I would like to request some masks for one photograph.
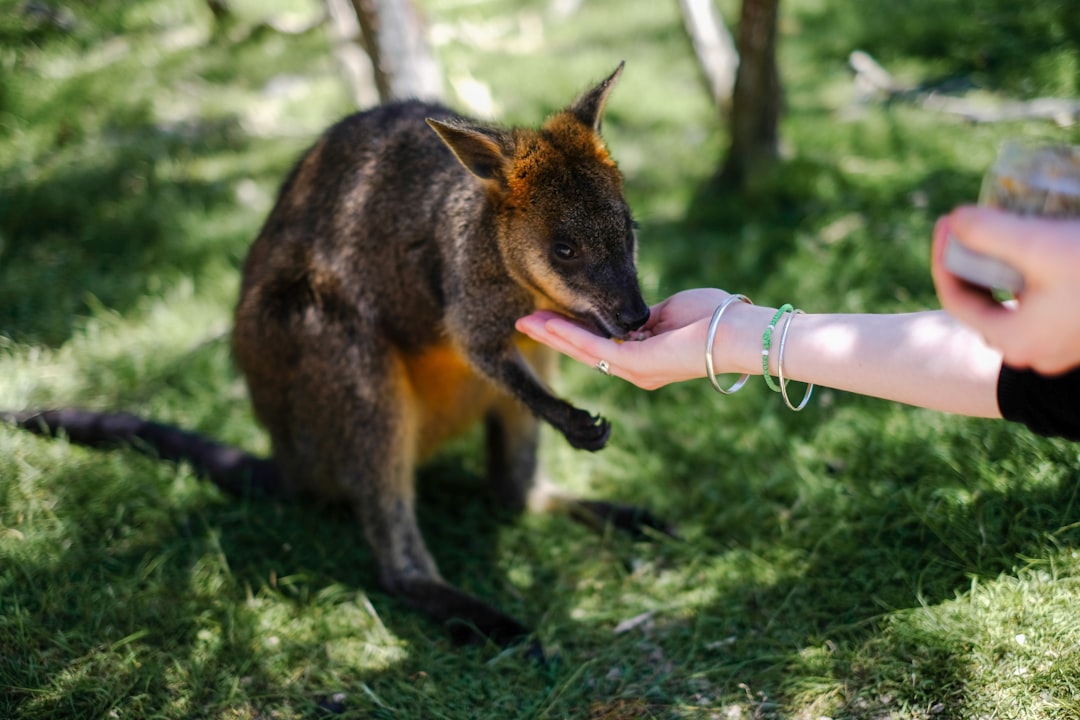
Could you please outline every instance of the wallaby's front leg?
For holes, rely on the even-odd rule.
[[[573,447],[593,451],[601,449],[605,446],[610,436],[611,426],[606,419],[578,408],[550,393],[527,365],[508,338],[504,345],[481,348],[470,348],[469,355],[474,365],[490,378],[494,379],[512,395],[527,406],[536,416],[547,422],[562,433]]]
[[[455,301],[449,305],[446,320],[448,333],[475,369],[526,405],[533,414],[562,433],[573,447],[593,451],[601,449],[606,445],[611,429],[607,420],[581,409],[553,395],[523,358],[516,342],[526,339],[515,330],[514,321],[536,308],[533,300],[508,276],[487,274],[477,271],[475,275],[467,274],[476,268],[464,268],[465,274],[461,287],[454,287]]]
[[[650,529],[675,537],[674,527],[644,508],[601,500],[587,500],[566,493],[546,481],[542,474],[537,473],[538,422],[528,409],[514,398],[508,397],[497,404],[487,419],[488,476],[497,500],[505,507],[517,511],[527,508],[536,511],[561,512],[594,529],[602,529],[608,525],[639,537],[648,537]]]

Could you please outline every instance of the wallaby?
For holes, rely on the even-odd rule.
[[[538,420],[550,422],[574,447],[597,451],[609,440],[609,423],[552,395],[543,383],[553,361],[548,350],[515,332],[514,320],[538,308],[555,309],[610,337],[624,339],[650,316],[637,281],[635,226],[622,190],[622,177],[599,135],[603,107],[623,66],[614,73],[535,129],[503,128],[466,119],[437,104],[409,101],[391,103],[349,116],[327,130],[296,164],[246,259],[232,340],[235,359],[245,378],[257,417],[270,433],[273,459],[263,460],[190,433],[127,415],[75,410],[9,413],[6,418],[39,433],[63,432],[74,442],[97,445],[136,439],[165,459],[184,459],[225,489],[308,495],[348,503],[356,510],[386,590],[451,626],[455,640],[486,638],[506,644],[529,633],[520,622],[444,581],[423,541],[414,512],[414,471],[445,440],[475,421],[485,420],[488,482],[501,504],[519,511],[536,500]],[[665,527],[649,514],[606,503],[559,499],[573,513],[631,528]]]

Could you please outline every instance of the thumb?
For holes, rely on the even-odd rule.
[[[1032,230],[1032,223],[1046,223],[1046,220],[1023,216],[997,208],[981,206],[963,206],[953,211],[945,219],[947,231],[958,239],[965,247],[1000,259],[1015,266],[1022,266],[1030,255],[1031,243],[1040,241],[1045,233],[1034,234]]]

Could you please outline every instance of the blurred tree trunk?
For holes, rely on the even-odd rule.
[[[228,32],[232,27],[235,20],[229,0],[206,0],[206,3],[212,14],[214,19],[213,28],[213,34],[217,36],[222,36]]]
[[[428,43],[424,19],[414,0],[351,0],[360,24],[364,42],[372,61],[376,86],[382,100],[410,98],[439,99],[442,95],[442,83],[441,72],[433,51]]]
[[[778,124],[782,108],[782,91],[776,57],[778,8],[779,0],[743,0],[737,36],[739,63],[733,93],[729,127],[731,142],[719,179],[723,184],[742,189],[775,162],[779,154]]]
[[[207,4],[213,15],[217,23],[226,23],[232,20],[232,14],[228,0],[206,0]]]
[[[713,99],[725,119],[730,116],[732,95],[739,59],[735,44],[731,34],[714,4],[714,0],[679,0],[683,21]]]
[[[334,55],[354,104],[359,109],[379,103],[379,95],[375,85],[371,60],[363,46],[358,19],[349,0],[324,0],[329,21],[329,33]]]
[[[443,93],[441,71],[433,51],[427,41],[426,28],[422,15],[414,0],[325,0],[333,24],[338,56],[343,64],[358,105],[370,104],[371,89],[368,79],[372,81],[379,102],[409,98],[440,99]],[[359,45],[366,55],[366,63],[356,57],[355,49]]]

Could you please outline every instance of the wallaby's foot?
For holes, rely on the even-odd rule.
[[[662,533],[673,538],[678,537],[674,527],[648,510],[640,507],[597,500],[575,500],[571,509],[571,516],[578,521],[595,528],[601,529],[609,524],[616,529],[626,532],[637,538],[649,538],[649,530]]]
[[[428,578],[402,579],[394,584],[393,593],[401,599],[437,619],[447,623],[451,639],[457,645],[480,644],[491,642],[504,648],[526,641],[530,634],[530,630],[510,616],[498,610],[485,602],[442,581]]]
[[[506,627],[505,637],[500,639],[496,637],[482,634],[474,627],[459,621],[452,621],[447,624],[451,640],[456,646],[480,645],[489,642],[504,648],[513,648],[514,652],[530,661],[544,666],[548,661],[540,642],[530,637],[528,630],[518,624],[519,631]],[[511,619],[512,623],[517,624]]]
[[[533,646],[539,648],[539,644],[530,639],[530,630],[510,617],[499,613],[502,617],[497,618],[491,617],[483,619],[487,629],[483,630],[471,623],[458,619],[451,619],[445,624],[452,643],[457,646],[475,646],[489,643],[504,648],[519,646],[530,648],[527,653],[531,655]]]
[[[673,525],[654,515],[651,511],[637,506],[600,500],[586,500],[568,494],[542,478],[533,488],[528,497],[528,507],[534,512],[562,513],[596,530],[602,530],[609,525],[621,531],[629,533],[636,538],[646,538],[650,535],[649,531],[662,533],[676,539],[677,533]]]

